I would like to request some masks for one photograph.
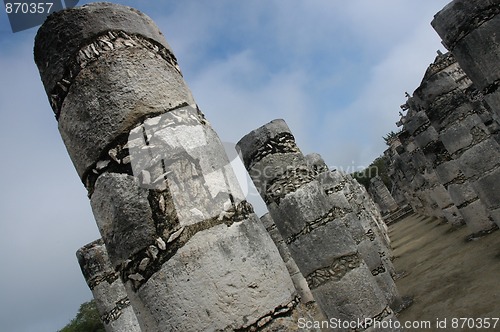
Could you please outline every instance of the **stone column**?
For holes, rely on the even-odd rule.
[[[387,187],[379,176],[376,176],[371,179],[370,187],[369,188],[369,192],[379,207],[383,215],[389,214],[397,210],[398,206]]]
[[[500,28],[500,4],[498,0],[454,0],[436,14],[431,24],[443,40],[443,44],[451,51],[461,67],[484,97],[486,102],[490,105],[497,121],[500,119],[500,69],[498,65],[500,61],[500,36],[498,32]],[[498,143],[500,139],[497,134],[494,141],[484,142],[464,155],[464,158],[468,158],[469,174],[478,178],[471,184],[481,199],[485,203],[497,225],[500,225],[500,191],[494,184],[500,180],[500,168],[498,164]],[[475,156],[479,154],[489,154],[492,149],[491,162],[484,164],[475,163]]]
[[[444,189],[450,194],[447,198],[443,193],[435,196],[453,200],[454,206],[445,210],[454,209],[453,213],[459,213],[473,233],[487,231],[496,228],[490,209],[479,197],[477,188],[479,179],[498,168],[500,161],[500,147],[495,138],[500,129],[500,125],[492,116],[487,105],[482,100],[481,95],[456,62],[452,54],[440,54],[428,69],[421,83],[407,103],[410,110],[416,109],[423,125],[419,129],[415,140],[430,163]]]
[[[130,304],[125,288],[119,277],[119,273],[113,269],[102,239],[99,239],[79,249],[76,254],[83,274],[87,283],[93,295],[101,319],[107,332],[140,332],[141,330],[134,311]]]
[[[364,189],[356,180],[336,170],[330,171],[327,166],[317,153],[305,156],[315,169],[319,171],[317,178],[323,191],[327,196],[338,216],[342,216],[341,220],[345,225],[356,244],[358,252],[366,264],[390,306],[393,310],[397,311],[401,310],[402,300],[392,277],[395,273],[394,267],[391,261],[392,253],[386,227],[376,207]]]
[[[318,172],[313,170],[296,145],[292,134],[283,120],[275,120],[253,131],[240,140],[237,147],[244,163],[254,183],[267,205],[269,211],[288,247],[294,260],[307,281],[313,295],[327,317],[349,321],[363,320],[367,318],[386,319],[395,319],[383,294],[359,252],[355,241],[345,223],[345,211],[334,206],[326,195],[317,179]]]
[[[452,52],[463,70],[485,96],[487,101],[499,118],[500,116],[500,93],[498,89],[500,80],[500,69],[497,65],[500,61],[500,37],[498,33],[500,26],[500,4],[498,0],[453,0],[435,15],[431,24],[442,39],[445,47]]]
[[[52,14],[38,32],[35,43],[35,58],[46,90],[59,123],[59,129],[77,171],[88,190],[95,217],[114,269],[119,272],[143,331],[185,331],[275,329],[293,330],[297,328],[297,296],[289,275],[276,247],[250,205],[245,200],[219,138],[196,105],[177,65],[176,59],[159,30],[149,18],[132,8],[108,3],[94,3],[81,7]]]
[[[301,305],[300,303],[301,309],[304,314],[304,318],[313,321],[327,321],[326,317],[316,302],[304,276],[303,276],[293,258],[288,247],[276,226],[270,214],[266,213],[260,218],[264,226],[268,232],[276,246],[287,268],[296,289],[300,297]]]

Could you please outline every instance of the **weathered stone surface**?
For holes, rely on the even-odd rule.
[[[59,119],[59,129],[75,166],[81,178],[98,159],[105,150],[119,135],[128,133],[143,117],[161,113],[184,104],[194,104],[194,100],[180,73],[160,56],[142,47],[132,47],[116,53],[111,57],[102,57],[81,70],[65,99]]]
[[[497,0],[470,1],[464,0],[454,0],[447,5],[435,15],[431,24],[447,46],[453,49],[453,45],[458,42],[490,18],[499,13]]]
[[[357,248],[349,232],[344,224],[339,221],[333,221],[323,226],[313,230],[306,236],[299,237],[293,242],[289,244],[290,251],[305,278],[311,273],[318,269],[329,265],[335,258],[352,255],[357,252]]]
[[[472,115],[461,121],[451,126],[445,130],[441,134],[441,139],[443,142],[449,153],[453,154],[459,150],[463,149],[470,146],[473,142],[474,138],[471,131],[473,127],[482,124],[481,119],[476,115]]]
[[[456,179],[459,179],[464,177],[463,173],[461,172],[457,161],[456,160],[452,160],[441,164],[436,167],[436,173],[441,183],[445,184],[445,185],[451,182]]]
[[[443,208],[443,212],[447,221],[454,227],[458,227],[463,225],[466,223],[465,222],[462,215],[457,207],[458,206],[453,205],[449,207],[444,209]]]
[[[472,232],[478,232],[490,229],[493,227],[494,223],[490,218],[487,210],[483,203],[479,200],[476,200],[459,209],[461,213],[465,220],[469,220],[474,221],[467,224]]]
[[[496,209],[500,207],[500,168],[497,168],[496,170],[480,178],[479,180],[472,184],[482,202],[490,209]]]
[[[120,262],[125,260],[142,250],[146,244],[153,243],[157,237],[156,230],[150,205],[148,199],[148,192],[146,189],[139,187],[137,179],[129,175],[121,174],[106,173],[100,176],[96,183],[95,190],[91,198],[92,209],[95,217],[102,237],[106,244],[108,253],[111,261],[115,266]]]
[[[284,197],[280,202],[279,206],[276,204],[270,204],[268,208],[274,219],[278,218],[280,221],[277,226],[285,241],[289,241],[293,238],[310,228],[312,224],[320,225],[322,216],[328,213],[329,207],[326,197],[322,194],[321,189],[317,181],[313,181],[300,187],[297,191]],[[315,219],[318,222],[314,223]]]
[[[494,139],[487,139],[464,152],[458,160],[462,170],[466,177],[471,177],[481,175],[499,165],[500,161],[500,146]]]
[[[439,135],[435,129],[431,126],[419,134],[415,136],[415,141],[419,146],[424,147],[428,145],[430,143],[438,140],[439,136]]]
[[[156,316],[156,323],[161,331],[201,331],[245,328],[253,324],[273,311],[286,306],[293,300],[294,288],[284,265],[275,263],[281,260],[277,250],[260,221],[253,217],[242,222],[235,223],[231,226],[220,225],[198,233],[169,260],[137,293],[150,312],[162,312],[162,316]]]
[[[79,249],[76,254],[83,274],[89,287],[91,290],[102,322],[107,332],[140,332],[141,330],[134,311],[130,304],[125,288],[119,277],[119,273],[114,270],[110,262],[102,239],[99,239]]]
[[[351,321],[353,316],[360,317],[373,317],[380,313],[386,308],[384,304],[383,295],[377,285],[369,279],[367,280],[366,275],[367,269],[365,265],[363,268],[354,269],[349,271],[340,281],[333,283],[326,283],[313,290],[314,295],[321,307],[327,307],[326,316]],[[326,305],[334,297],[339,306],[333,307]]]
[[[379,176],[374,176],[370,181],[369,192],[371,196],[377,204],[380,209],[382,214],[386,214],[394,211],[398,209],[398,206],[387,187]]]
[[[35,55],[49,99],[59,121],[60,130],[71,157],[89,192],[93,209],[113,266],[120,275],[143,331],[187,331],[247,329],[285,329],[299,313],[299,302],[287,270],[274,244],[242,194],[220,140],[195,105],[190,92],[183,80],[175,58],[150,19],[132,9],[114,4],[94,4],[78,9],[72,9],[52,16],[39,32],[35,47]],[[287,135],[275,138],[280,149],[292,151]],[[260,157],[270,153],[264,149]]]
[[[204,124],[198,109],[188,106],[148,119],[131,131],[128,139],[129,145],[128,149],[130,154],[132,172],[141,179],[140,184],[143,187],[161,191],[168,186],[177,214],[180,226],[183,227],[216,217],[229,206],[234,203],[242,202],[245,198],[240,188],[227,156],[223,152],[222,143],[211,127]]]
[[[244,163],[246,168],[252,168],[252,164],[257,162],[265,156],[271,153],[299,153],[300,151],[296,146],[293,135],[283,119],[277,119],[268,123],[265,127],[261,127],[244,136],[237,144],[238,151]]]
[[[346,180],[337,178],[319,182],[319,173],[329,171],[319,155],[307,156],[304,161],[299,149],[278,149],[280,142],[268,140],[268,136],[281,137],[292,137],[286,124],[279,120],[270,123],[246,135],[238,144],[241,156],[252,178],[261,191],[269,210],[288,246],[291,254],[305,278],[314,296],[329,319],[343,315],[352,319],[375,316],[387,306],[387,302],[368,267],[360,255],[351,231],[361,240],[365,235],[363,227],[353,227],[360,225],[347,198],[342,193],[342,187]],[[365,312],[355,309],[359,290],[355,287],[354,282],[341,283],[349,275],[362,280],[372,292],[367,295],[375,297],[370,301],[377,302],[377,306],[373,306]],[[296,162],[291,167],[302,172],[274,171],[271,175],[271,179],[264,178],[261,163],[267,162],[269,167],[274,170],[285,169],[291,165],[283,161]],[[328,292],[334,290],[345,293],[345,298],[334,296]],[[367,198],[353,194],[354,199],[362,201]],[[289,139],[290,146],[295,146],[293,139]],[[267,181],[266,186],[262,186],[262,181]],[[270,151],[263,157],[264,150]],[[354,229],[362,230],[357,233]],[[349,273],[355,270],[355,274]]]
[[[35,44],[35,58],[51,104],[59,120],[59,129],[78,173],[82,178],[105,149],[121,134],[125,134],[139,120],[146,115],[165,112],[182,104],[194,104],[194,100],[181,75],[175,58],[158,29],[148,17],[129,7],[119,7],[109,4],[92,4],[60,12],[51,16],[38,32]]]
[[[300,271],[293,258],[288,247],[285,242],[281,234],[278,230],[270,214],[268,212],[260,218],[264,226],[268,232],[276,246],[287,268],[296,289],[297,289],[298,293],[301,298],[301,303],[306,303],[314,301],[314,299],[310,290],[304,277]]]
[[[462,206],[477,199],[477,195],[473,188],[469,182],[466,182],[462,184],[452,184],[448,186],[448,191],[452,199],[458,207]]]
[[[99,35],[112,31],[122,31],[132,35],[141,35],[157,43],[171,52],[170,48],[162,34],[152,20],[142,13],[130,7],[118,6],[108,3],[97,3],[60,11],[50,16],[40,28],[36,36],[34,52],[36,62],[39,68],[43,83],[48,94],[63,77],[66,66],[81,47],[82,41],[88,41]]]

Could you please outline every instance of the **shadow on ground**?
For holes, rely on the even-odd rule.
[[[500,317],[500,230],[477,240],[468,242],[464,241],[470,232],[466,226],[452,231],[449,225],[440,223],[437,219],[415,215],[411,215],[389,227],[395,259],[394,264],[397,272],[406,271],[406,276],[396,281],[401,296],[413,296],[414,304],[399,314],[400,322],[422,320],[431,321],[434,331],[436,319],[442,320],[447,319],[448,330],[452,330],[450,325],[452,318],[488,318]],[[495,329],[500,331],[500,320]],[[456,329],[452,331],[461,331]]]

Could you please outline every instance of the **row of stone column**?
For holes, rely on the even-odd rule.
[[[491,112],[482,120],[487,129],[481,128],[487,135],[482,144],[470,153],[470,165],[473,171],[469,174],[472,178],[471,185],[488,212],[491,219],[500,225],[500,191],[497,185],[500,180],[500,170],[498,166],[500,162],[499,146],[500,136],[498,125],[500,117],[500,93],[498,89],[500,80],[500,69],[498,65],[500,58],[500,37],[498,33],[500,26],[500,0],[475,1],[455,0],[435,15],[432,25],[442,39],[444,44],[454,56],[462,69],[472,81],[479,92],[478,95],[483,96],[487,109]],[[473,156],[485,154],[489,156],[481,159],[485,164],[481,165]],[[480,130],[470,126],[472,135]]]
[[[482,81],[477,78],[496,67],[493,59],[486,61],[485,54],[494,53],[492,41],[496,36],[491,28],[499,23],[499,3],[491,1],[454,1],[434,17],[433,25],[443,38],[451,53],[439,54],[427,70],[419,87],[402,107],[407,113],[401,120],[402,129],[385,154],[391,162],[391,178],[395,187],[404,192],[407,199],[414,210],[422,214],[441,218],[456,226],[466,223],[472,233],[485,234],[497,229],[500,224],[498,190],[496,190],[497,176],[500,172],[500,135],[499,110],[494,103],[495,90],[485,85],[484,76]],[[462,69],[462,62],[467,70]]]
[[[386,236],[387,230],[382,226],[383,222],[375,216],[370,209],[376,209],[366,192],[362,192],[357,182],[335,170],[330,171],[318,154],[304,156],[295,143],[294,138],[284,120],[275,120],[247,134],[237,145],[241,157],[256,187],[266,204],[270,214],[292,257],[306,281],[312,295],[327,317],[348,321],[371,319],[382,320],[396,320],[392,310],[399,307],[401,300],[391,276],[393,270]]]
[[[120,326],[106,323],[108,331],[139,330],[132,314],[125,315],[125,305],[131,304],[141,331],[296,330],[298,317],[308,317],[310,311],[301,304],[288,270],[266,230],[243,195],[219,138],[196,105],[169,46],[154,23],[143,14],[129,7],[107,3],[93,3],[82,7],[61,11],[51,15],[38,31],[34,47],[35,58],[44,86],[57,119],[60,133],[79,176],[87,189],[94,215],[106,249],[98,242],[81,249],[78,254],[83,271],[95,295],[102,314]],[[105,251],[109,258],[109,266],[105,262]],[[100,292],[99,285],[107,289]]]

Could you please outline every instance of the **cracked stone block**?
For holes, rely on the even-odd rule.
[[[99,230],[107,247],[107,249],[110,259],[116,266],[118,262],[124,261],[135,254],[144,247],[144,243],[149,243],[154,242],[157,236],[151,208],[148,199],[148,191],[138,186],[137,179],[129,175],[108,173],[101,176],[97,181],[94,193],[91,199],[91,206],[98,225]]]
[[[147,303],[150,312],[162,311],[162,315],[155,318],[158,326],[172,326],[171,331],[201,331],[243,328],[253,324],[273,309],[286,305],[293,300],[294,287],[284,265],[275,263],[281,258],[276,247],[269,237],[261,222],[252,218],[229,226],[221,225],[200,232],[195,235],[149,280],[136,293],[143,303]],[[186,319],[186,317],[196,317],[196,319]],[[263,270],[262,266],[272,267]]]
[[[429,120],[427,116],[424,111],[421,111],[417,113],[406,123],[405,122],[405,127],[412,136],[416,131],[424,126],[428,126],[429,124]]]
[[[461,123],[459,123],[441,132],[441,139],[446,148],[448,152],[453,154],[459,150],[467,147],[471,145],[473,140],[473,137],[470,132],[470,129],[465,126]]]

